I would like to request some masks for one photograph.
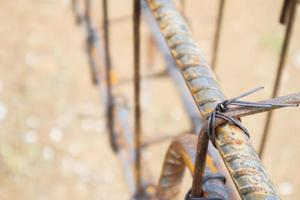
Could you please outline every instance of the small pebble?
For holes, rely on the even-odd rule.
[[[5,104],[1,102],[0,103],[0,122],[5,120],[7,116],[8,110]]]
[[[49,133],[49,136],[52,141],[56,143],[60,142],[62,140],[63,134],[62,130],[59,128],[55,127],[51,129]]]

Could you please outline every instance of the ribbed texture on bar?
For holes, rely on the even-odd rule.
[[[173,3],[169,0],[147,0],[148,3],[166,41],[170,49],[171,53],[182,73],[196,103],[200,111],[202,117],[208,116],[218,103],[225,98],[219,86],[213,73],[202,55],[198,46],[192,38],[189,29],[184,20],[177,11]],[[280,199],[276,193],[273,185],[269,179],[267,174],[249,140],[239,129],[228,125],[219,129],[218,128],[217,147],[243,199]]]
[[[164,161],[162,173],[160,177],[159,184],[157,188],[157,195],[158,199],[169,200],[177,198],[180,191],[182,179],[186,168],[188,168],[192,175],[194,174],[194,169],[195,163],[194,158],[196,154],[197,139],[196,135],[189,134],[185,134],[174,139],[171,144],[169,148]],[[203,186],[205,191],[209,197],[213,198],[221,198],[228,199],[228,192],[225,187],[223,180],[217,179],[210,179],[205,182]],[[212,163],[212,159],[208,154],[207,159],[207,165],[205,171],[205,176],[211,176],[217,172],[217,167]]]

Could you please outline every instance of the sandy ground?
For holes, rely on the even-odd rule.
[[[85,36],[83,30],[75,25],[68,1],[56,0],[1,0],[0,5],[0,114],[0,199],[128,199],[130,195],[124,181],[119,161],[109,149],[105,123],[104,109],[95,88],[91,85],[84,45]],[[256,100],[267,99],[270,95],[284,29],[277,23],[282,0],[265,0],[239,1],[227,0],[224,27],[221,40],[220,56],[216,73],[227,97],[235,96],[256,86],[265,86],[266,90],[250,98]],[[299,199],[300,179],[298,175],[298,168],[300,164],[300,138],[297,134],[300,129],[299,119],[300,113],[299,109],[288,109],[276,112],[272,129],[272,135],[268,142],[264,164],[283,199]],[[172,135],[189,129],[189,124],[181,106],[174,86],[168,78],[153,81],[147,80],[143,82],[143,109],[144,139],[165,135]],[[191,28],[206,57],[210,58],[211,44],[217,1],[188,1],[186,10]],[[113,64],[121,79],[131,77],[132,73],[131,21],[126,21],[112,26],[111,35],[113,43]],[[297,21],[286,67],[284,71],[280,94],[286,94],[299,91],[300,82],[297,77],[300,72],[300,40],[299,36],[300,27]],[[164,153],[168,145],[168,141],[148,149],[145,154],[156,181],[159,174]],[[251,133],[253,145],[258,147],[265,116],[261,114],[244,120]],[[130,16],[131,1],[111,0],[111,18]],[[158,55],[153,69],[147,68],[146,40],[148,32],[144,26],[143,61],[143,71],[154,71],[164,68]],[[129,84],[121,87],[128,97],[132,96],[132,90]],[[99,17],[99,12],[95,11],[95,17]]]

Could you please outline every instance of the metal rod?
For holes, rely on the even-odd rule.
[[[94,49],[95,35],[92,25],[91,16],[91,0],[86,0],[84,1],[85,7],[84,17],[86,24],[85,22],[87,33],[87,37],[86,41],[87,51],[89,63],[90,72],[91,76],[92,83],[96,85],[98,83],[97,68],[93,54]]]
[[[195,175],[193,179],[193,182],[191,192],[191,196],[194,197],[201,197],[203,196],[202,187],[202,183],[205,171],[205,170],[207,155],[209,140],[209,139],[205,131],[207,128],[207,122],[201,129],[198,139],[197,148],[195,159]]]
[[[140,95],[140,26],[141,8],[141,4],[140,0],[134,0],[133,5],[133,35],[134,57],[134,115],[135,143],[135,173],[136,191],[136,195],[141,195],[143,191],[141,180],[141,140],[141,118]]]
[[[271,97],[273,98],[277,96],[278,94],[281,81],[282,73],[283,72],[287,57],[290,41],[290,40],[292,33],[295,19],[296,15],[297,5],[297,0],[293,0],[289,2],[291,3],[290,13],[289,16],[285,33],[283,46],[282,46],[280,58],[276,74],[276,76],[275,80]],[[273,115],[272,111],[267,114],[265,125],[263,130],[263,134],[261,140],[259,149],[258,154],[260,158],[263,158],[264,153],[267,140],[270,132],[270,128]],[[286,7],[288,7],[287,4]]]
[[[118,148],[115,140],[114,119],[113,113],[114,111],[114,101],[112,93],[111,72],[111,68],[112,68],[111,64],[110,49],[109,27],[108,18],[108,0],[102,0],[103,17],[103,21],[104,33],[103,32],[104,38],[104,48],[105,60],[106,68],[105,73],[106,71],[106,77],[107,107],[106,113],[107,115],[107,124],[109,132],[109,136],[110,144],[113,150],[117,152]]]
[[[198,137],[197,152],[196,158],[197,158],[195,165],[195,175],[193,180],[193,184],[191,194],[194,197],[201,197],[202,193],[202,181],[204,176],[206,163],[207,152],[209,140],[207,133],[208,129],[208,122],[206,122],[201,129],[200,133]],[[263,103],[268,104],[273,106],[268,108],[264,107],[243,107],[229,110],[224,114],[229,117],[239,118],[243,116],[246,116],[281,108],[285,107],[280,105],[286,104],[293,104],[298,105],[300,102],[300,93],[296,93],[291,95],[283,96],[278,98],[274,98],[269,100],[257,102],[258,103]],[[215,127],[219,126],[226,121],[220,118],[216,118]],[[254,170],[250,169],[252,168],[247,169],[243,169],[243,173],[248,173]],[[258,190],[262,189],[257,186],[256,185],[256,189]]]
[[[206,118],[214,109],[217,104],[225,99],[224,95],[221,90],[212,71],[203,57],[198,46],[192,38],[188,27],[182,16],[176,10],[175,6],[171,1],[165,0],[147,0],[149,6],[150,6],[152,13],[160,27],[161,33],[163,34],[171,53],[183,75],[184,78],[203,118]],[[217,148],[238,190],[243,198],[251,199],[266,198],[278,198],[275,190],[263,166],[249,140],[242,131],[229,124],[217,130],[217,134],[223,137],[218,137],[216,141],[224,144],[216,147]],[[247,167],[255,169],[255,173],[243,174],[241,175],[236,173],[236,169],[240,169],[246,164]],[[259,191],[255,190],[257,185],[264,190]],[[226,159],[232,154],[232,159]],[[238,155],[236,149],[240,149]],[[252,181],[259,180],[259,183]],[[245,191],[245,188],[250,189]]]
[[[224,10],[225,4],[225,0],[219,0],[218,15],[216,20],[216,24],[214,36],[212,52],[212,58],[211,65],[213,70],[215,71],[216,69],[217,62],[219,49],[220,39],[222,27],[223,21]]]
[[[291,6],[292,4],[290,3],[294,0],[284,0],[284,2],[281,13],[279,22],[282,24],[287,24],[288,21],[290,16],[289,17]]]

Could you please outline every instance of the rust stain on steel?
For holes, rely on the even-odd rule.
[[[158,199],[175,199],[178,195],[180,191],[182,179],[184,175],[185,168],[187,167],[193,176],[194,172],[195,160],[197,141],[197,136],[190,134],[185,134],[174,139],[171,144],[166,155],[164,162],[163,168],[159,182],[157,190],[157,195]],[[209,179],[203,184],[204,188],[205,196],[210,197],[221,197],[228,200],[228,195],[229,191],[227,190],[223,181],[219,179]],[[205,175],[210,175],[214,174],[218,172],[218,170],[214,164],[212,159],[208,154],[206,162],[207,163],[205,171]]]
[[[218,103],[225,99],[224,95],[221,90],[212,71],[202,55],[200,50],[192,37],[188,27],[184,20],[177,11],[173,3],[169,0],[146,0],[170,49],[171,53],[180,69],[187,84],[203,118],[206,118],[213,110]],[[279,199],[274,187],[250,142],[243,132],[232,126],[228,125],[218,129],[216,142],[217,148],[229,171],[240,194],[243,199]],[[235,171],[242,168],[247,171],[249,168],[249,173],[244,173],[236,177]],[[230,155],[232,155],[230,160],[225,159]]]

